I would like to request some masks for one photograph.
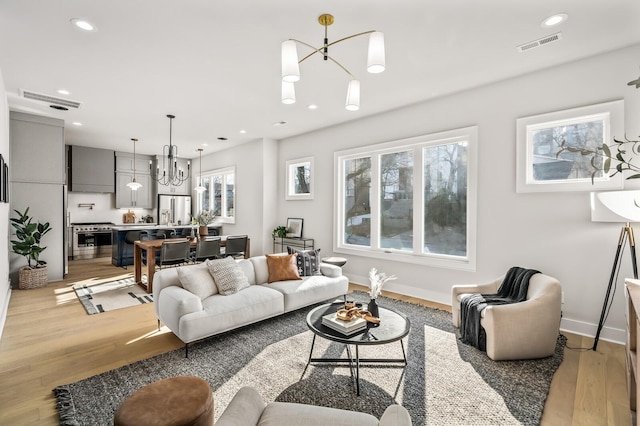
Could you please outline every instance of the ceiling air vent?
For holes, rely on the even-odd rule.
[[[80,102],[71,100],[38,93],[22,89],[22,98],[29,99],[39,101],[51,104],[59,105],[72,108],[80,108]]]
[[[555,42],[561,40],[562,36],[560,32],[554,34],[517,46],[518,51],[522,53],[523,52]]]

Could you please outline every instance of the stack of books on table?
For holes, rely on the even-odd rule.
[[[363,330],[367,328],[367,322],[362,318],[356,318],[349,321],[345,321],[337,318],[336,313],[332,313],[322,317],[322,324],[326,326],[347,336]]]

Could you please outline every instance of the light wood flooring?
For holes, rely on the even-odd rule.
[[[95,260],[70,262],[70,273],[64,281],[50,284],[43,289],[13,290],[5,326],[0,342],[0,425],[58,425],[58,417],[52,390],[56,386],[72,382],[143,359],[181,347],[182,343],[164,327],[159,332],[152,304],[89,316],[76,298],[71,286],[75,282],[132,273],[131,267],[127,270],[111,266],[108,258]],[[542,419],[542,425],[629,425],[631,421],[627,396],[624,346],[601,341],[598,346],[598,351],[565,349],[563,362],[555,374]],[[592,347],[592,339],[567,333],[569,347]],[[449,311],[449,307],[399,295],[383,293],[388,296]]]

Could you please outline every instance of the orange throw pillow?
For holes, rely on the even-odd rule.
[[[290,255],[266,255],[268,270],[268,283],[279,281],[292,280],[300,280],[301,278],[299,275],[296,260],[296,254]]]

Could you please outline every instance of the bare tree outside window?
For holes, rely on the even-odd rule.
[[[467,142],[457,142],[453,143],[424,148],[424,201],[425,205],[424,230],[424,253],[432,253],[461,256],[465,256],[467,251],[466,233],[467,199]]]
[[[354,159],[344,161],[345,173],[345,201],[344,205],[345,209],[344,238],[345,242],[356,245],[370,246],[370,237],[371,231],[370,227],[371,209],[370,203],[371,195],[371,159],[369,157]]]
[[[381,227],[380,244],[381,248],[390,248],[413,251],[413,151],[405,151],[388,154],[384,154],[380,158],[381,220]]]

